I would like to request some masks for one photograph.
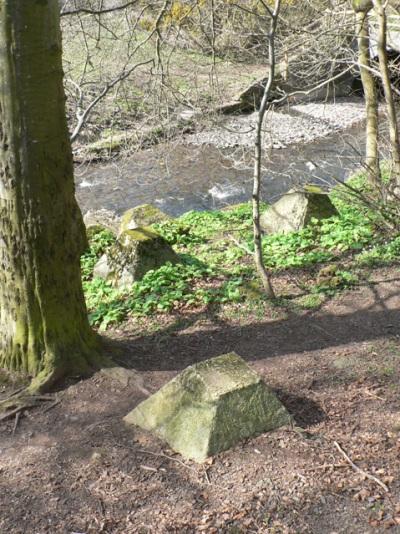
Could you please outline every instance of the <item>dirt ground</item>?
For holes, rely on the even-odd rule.
[[[17,423],[13,418],[0,424],[0,532],[12,534],[73,533],[254,533],[353,533],[400,532],[400,270],[393,268],[374,272],[372,283],[337,295],[318,310],[283,313],[272,309],[264,314],[241,315],[239,308],[224,316],[201,313],[168,321],[152,333],[140,334],[143,325],[131,322],[105,335],[106,350],[118,364],[136,371],[126,373],[99,373],[83,381],[69,381],[55,394],[60,401],[56,406],[45,402],[42,409],[27,410]],[[188,364],[234,350],[265,378],[296,419],[295,425],[248,440],[200,465],[183,460],[162,442],[140,430],[125,427],[121,418],[147,396],[145,391],[154,392]],[[10,392],[9,385],[0,386],[2,398]],[[353,468],[342,452],[362,471]]]

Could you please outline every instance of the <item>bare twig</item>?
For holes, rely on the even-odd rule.
[[[50,405],[45,408],[42,413],[46,413],[52,409],[56,406],[61,403],[61,399],[58,399]]]
[[[233,236],[230,234],[228,234],[228,236],[233,242],[236,246],[246,252],[247,254],[252,256],[253,255],[253,251],[252,251]]]
[[[141,464],[139,467],[144,470],[154,472],[158,472],[158,469],[157,469],[153,467]]]
[[[54,396],[50,395],[35,395],[32,397],[33,399],[34,400],[46,402],[54,401],[55,400]]]
[[[48,395],[28,395],[24,394],[25,388],[17,393],[16,392],[10,397],[0,402],[0,411],[5,412],[0,418],[0,422],[14,416],[18,414],[25,409],[37,407],[43,402],[49,402],[55,400],[54,396]],[[10,408],[14,408],[11,411]],[[6,410],[10,410],[7,413]],[[51,409],[52,406],[48,408]],[[57,399],[57,403],[59,402]]]
[[[67,11],[63,9],[60,14],[61,17],[75,15],[80,14],[101,15],[109,13],[123,10],[136,4],[139,0],[132,0],[130,1],[118,6],[107,8],[97,10],[93,9],[85,8],[80,8]]]
[[[353,469],[355,471],[378,484],[385,492],[389,492],[389,489],[386,484],[385,484],[379,479],[373,475],[370,474],[358,467],[350,458],[345,452],[339,444],[339,443],[335,441],[333,442],[336,448]]]
[[[111,421],[110,417],[107,419],[101,420],[93,423],[87,426],[85,430],[91,430],[97,426],[98,426],[102,425]]]
[[[26,387],[24,386],[19,388],[14,391],[9,395],[6,398],[0,399],[0,403],[3,403],[9,400],[17,395],[26,389]]]
[[[188,469],[189,469],[197,473],[195,469],[188,465],[183,462],[177,458],[172,457],[167,455],[163,453],[157,453],[140,449],[140,450],[135,451],[144,454],[146,454],[157,457],[162,457],[168,459],[177,463]]]
[[[211,485],[211,481],[208,473],[208,469],[206,468],[204,468],[205,477],[207,481],[208,484]]]
[[[20,419],[21,412],[17,412],[15,415],[15,419],[14,426],[12,432],[12,436],[14,436]]]
[[[374,392],[369,390],[366,388],[364,391],[366,395],[367,395],[375,399],[377,399],[382,401],[386,400],[383,397],[379,396]]]
[[[70,138],[72,144],[76,140],[85,124],[88,117],[94,108],[110,91],[114,87],[119,83],[123,81],[129,77],[134,71],[136,69],[141,66],[147,65],[155,61],[151,59],[136,64],[132,67],[125,71],[119,74],[118,76],[108,83],[106,85],[101,92],[86,108],[82,113],[78,112],[77,115],[78,122]]]
[[[313,86],[307,90],[297,90],[289,93],[285,93],[282,97],[275,99],[270,102],[271,105],[276,104],[281,104],[285,101],[296,96],[306,96],[310,95],[320,89],[343,77],[349,72],[354,69],[353,63],[351,66],[345,69],[336,75],[333,76],[316,85]]]
[[[35,407],[37,405],[32,403],[30,404],[25,404],[14,409],[0,416],[0,422],[1,422],[12,417],[22,411],[29,408]]]

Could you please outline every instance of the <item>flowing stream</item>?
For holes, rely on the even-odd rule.
[[[249,148],[240,147],[219,149],[210,144],[194,145],[181,141],[174,144],[160,145],[138,152],[130,157],[100,164],[76,167],[76,185],[77,197],[84,214],[90,209],[106,208],[120,214],[127,209],[145,203],[154,204],[171,215],[177,216],[189,210],[201,210],[217,208],[251,199],[252,184],[251,153]],[[293,185],[306,182],[335,184],[335,180],[345,180],[360,164],[364,150],[364,126],[361,120],[357,125],[307,143],[294,144],[270,151],[265,161],[262,183],[262,195],[264,200],[273,201]]]

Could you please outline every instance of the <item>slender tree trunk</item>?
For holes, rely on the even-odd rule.
[[[368,16],[367,12],[358,12],[356,16],[357,20],[358,58],[362,84],[364,92],[366,111],[366,157],[365,162],[369,183],[376,188],[380,186],[380,174],[378,144],[378,104],[377,91],[374,77],[369,69],[370,65],[369,42],[369,33]]]
[[[73,163],[65,115],[58,0],[0,0],[0,235],[0,366],[12,370],[23,371],[34,377],[31,389],[43,389],[67,373],[84,373],[97,363],[96,341],[88,323],[80,275],[80,257],[85,237],[82,218],[74,196]]]
[[[262,150],[262,128],[268,104],[268,100],[274,79],[275,69],[275,36],[280,6],[280,0],[276,0],[273,12],[268,7],[268,13],[270,17],[270,26],[268,36],[269,74],[258,113],[255,136],[254,163],[253,186],[253,193],[252,197],[253,207],[253,225],[254,247],[254,257],[256,266],[267,296],[271,298],[275,298],[275,294],[273,288],[270,275],[265,266],[262,250],[262,236],[260,222],[260,198],[261,182]]]
[[[385,98],[389,125],[389,133],[391,149],[392,176],[394,184],[398,187],[400,186],[400,149],[399,136],[396,111],[390,77],[387,54],[387,20],[385,8],[380,0],[373,0],[374,7],[378,20],[378,35],[377,44],[379,63],[379,67],[381,75]]]

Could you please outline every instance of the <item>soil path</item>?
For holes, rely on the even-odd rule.
[[[272,310],[270,315],[255,320],[237,315],[230,318],[200,314],[182,318],[154,334],[138,335],[138,326],[132,323],[110,333],[105,340],[108,350],[118,362],[138,371],[119,380],[100,372],[85,381],[68,384],[58,393],[61,403],[48,412],[36,410],[26,413],[13,434],[14,420],[2,424],[0,439],[0,532],[12,534],[61,533],[217,533],[353,533],[400,532],[400,271],[393,268],[375,273],[370,285],[340,294],[317,311],[292,313],[283,318]],[[120,419],[145,396],[145,390],[154,391],[190,363],[233,350],[247,359],[276,391],[296,419],[296,425],[245,442],[202,465],[184,462],[160,441],[140,431],[125,428]],[[334,445],[335,440],[362,470],[377,477],[390,488],[388,494],[376,483],[352,469]]]

